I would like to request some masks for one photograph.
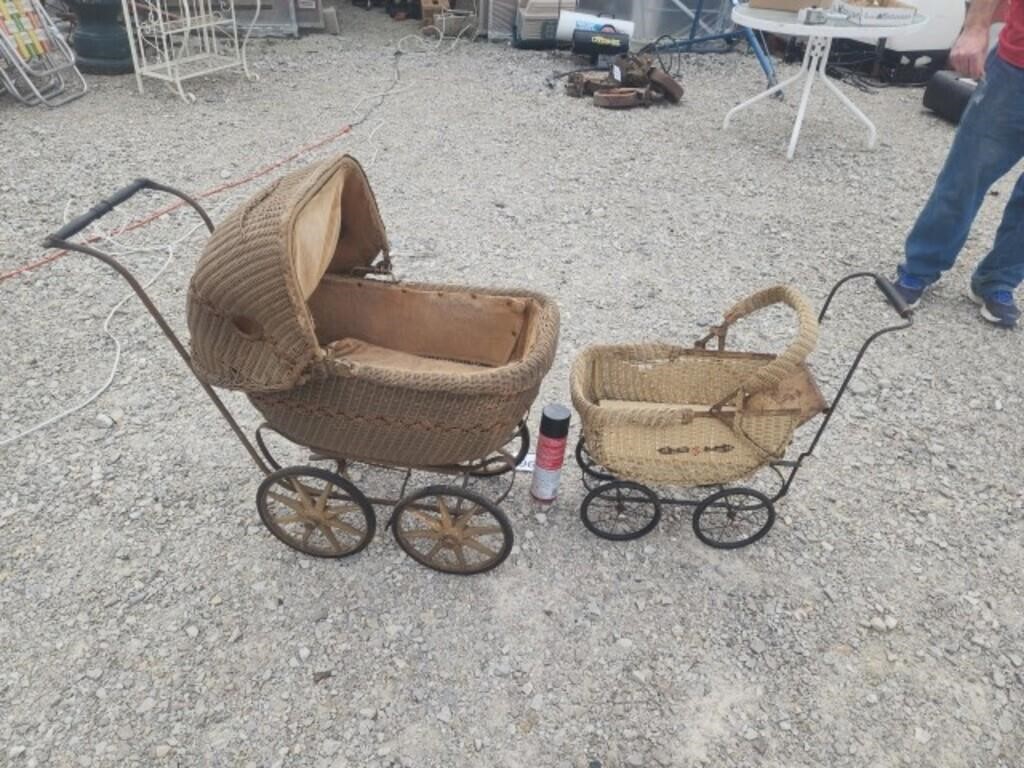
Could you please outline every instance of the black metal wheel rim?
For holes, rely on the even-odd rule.
[[[775,512],[773,502],[762,492],[749,488],[727,488],[710,495],[700,502],[693,514],[693,527],[695,535],[704,543],[712,547],[723,549],[736,549],[756,542],[768,533],[775,521]]]
[[[611,540],[621,541],[639,538],[650,532],[661,519],[661,506],[659,498],[650,488],[631,481],[614,481],[595,487],[583,500],[580,511],[581,519],[585,527],[597,536]]]

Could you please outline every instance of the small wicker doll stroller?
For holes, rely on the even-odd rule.
[[[868,346],[881,335],[911,326],[911,312],[885,279],[869,272],[846,276],[833,287],[818,317],[798,290],[784,286],[769,287],[740,302],[726,313],[724,321],[690,348],[661,344],[598,346],[585,349],[575,362],[572,373],[572,400],[581,417],[583,433],[575,453],[589,491],[580,508],[583,524],[592,532],[606,539],[625,540],[644,536],[659,523],[663,505],[693,506],[692,526],[700,541],[717,548],[737,548],[757,541],[769,531],[775,520],[774,504],[787,493],[798,468],[813,451]],[[830,406],[825,401],[805,361],[817,344],[819,325],[840,286],[857,277],[870,277],[905,322],[876,332],[862,346]],[[780,355],[725,350],[729,328],[747,315],[774,304],[788,305],[799,319],[795,339]],[[809,447],[795,460],[784,459],[796,429],[821,413],[825,414]],[[779,483],[772,497],[757,488],[729,485],[755,474],[761,467],[770,467]],[[649,485],[697,488],[702,495],[695,499],[678,499],[657,494]],[[706,349],[709,340],[717,339],[717,350]]]
[[[120,272],[135,289],[266,476],[257,493],[258,514],[270,531],[287,545],[313,556],[339,558],[360,552],[372,539],[376,525],[374,504],[393,507],[389,523],[400,546],[418,562],[445,573],[474,574],[494,568],[506,558],[513,544],[512,526],[496,503],[466,487],[469,476],[509,473],[527,452],[530,437],[523,421],[555,356],[559,323],[556,305],[539,293],[398,282],[392,278],[386,234],[365,174],[354,158],[342,156],[292,172],[252,197],[214,230],[207,214],[187,195],[147,180],[138,180],[49,238],[46,244],[94,255]],[[187,298],[192,351],[190,356],[132,276],[111,257],[67,239],[132,195],[147,187],[177,195],[198,210],[213,233],[197,265]],[[351,462],[401,468],[406,476],[399,499],[369,499],[347,476]],[[252,444],[211,386],[243,391],[265,419]],[[268,446],[273,433],[335,464],[333,469],[303,465],[281,466]],[[413,469],[453,475],[460,481],[406,492]]]

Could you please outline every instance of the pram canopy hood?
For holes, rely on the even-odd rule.
[[[251,392],[287,391],[305,381],[311,363],[323,356],[307,301],[327,273],[345,274],[371,267],[380,255],[388,264],[388,241],[373,192],[360,164],[345,154],[289,173],[255,195],[218,225],[199,260],[188,293],[188,316],[194,368],[201,378],[214,385]]]

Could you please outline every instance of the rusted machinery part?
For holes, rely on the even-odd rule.
[[[612,109],[627,109],[642,106],[648,106],[653,99],[654,95],[648,88],[612,88],[594,93],[594,104],[600,107]]]
[[[684,92],[683,86],[664,70],[655,67],[650,70],[648,74],[651,83],[651,87],[666,97],[671,102],[676,103],[680,102]]]

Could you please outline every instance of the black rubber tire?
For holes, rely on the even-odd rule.
[[[661,506],[659,498],[649,487],[630,481],[616,480],[596,487],[584,499],[580,508],[580,517],[585,527],[592,533],[602,538],[615,541],[624,541],[636,539],[644,536],[656,527],[661,518]],[[643,505],[651,504],[653,511],[652,515],[640,526],[620,532],[601,527],[591,517],[591,506],[600,498],[607,498],[606,493],[614,492],[620,497],[619,504],[623,490],[639,494],[641,498],[632,497],[625,500]]]
[[[762,492],[749,488],[725,488],[703,499],[694,511],[692,520],[694,533],[700,541],[709,546],[719,549],[738,549],[758,541],[770,531],[775,521],[775,511],[773,501]],[[712,505],[733,496],[745,496],[755,498],[758,503],[735,510],[730,509],[726,514],[731,521],[736,512],[747,513],[762,509],[766,510],[766,519],[754,533],[741,539],[725,541],[710,534],[712,529],[703,522],[712,511]]]
[[[477,493],[454,486],[437,485],[422,488],[405,497],[395,506],[390,523],[395,540],[405,553],[420,564],[439,572],[455,575],[466,576],[481,574],[498,567],[510,554],[514,541],[513,529],[506,516],[499,507]],[[461,569],[447,566],[426,556],[403,537],[402,519],[414,502],[432,496],[451,496],[460,497],[487,511],[497,524],[502,536],[502,542],[495,557],[477,568]]]
[[[374,536],[376,528],[376,517],[372,506],[363,493],[349,481],[337,474],[320,468],[304,466],[294,466],[281,469],[267,476],[257,490],[257,508],[260,518],[269,531],[277,538],[290,547],[313,557],[332,559],[337,559],[354,555],[366,548]],[[275,486],[287,488],[282,481],[303,476],[315,478],[334,484],[335,491],[329,494],[329,498],[336,501],[350,501],[361,511],[365,526],[365,531],[353,548],[346,548],[344,552],[329,552],[309,546],[289,535],[281,526],[270,512],[268,503],[269,495]]]

